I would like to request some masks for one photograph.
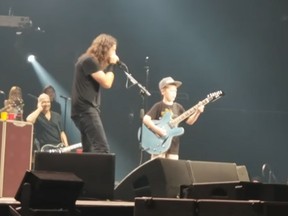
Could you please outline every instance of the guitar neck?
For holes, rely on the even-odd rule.
[[[209,103],[209,99],[207,98],[201,101],[196,105],[192,107],[177,117],[171,120],[169,123],[172,127],[175,127],[184,120],[186,119],[193,114],[197,110],[199,106],[208,104]]]

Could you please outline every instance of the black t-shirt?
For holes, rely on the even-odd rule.
[[[181,104],[174,102],[173,105],[168,105],[166,104],[162,101],[155,103],[151,108],[146,114],[150,116],[152,120],[161,120],[162,116],[163,116],[168,112],[172,113],[171,114],[171,118],[173,119],[177,117],[182,114],[185,110]],[[172,140],[171,146],[169,150],[168,149],[168,153],[174,154],[178,154],[179,150],[179,145],[180,141],[179,137],[174,137]]]
[[[75,116],[81,113],[89,112],[89,108],[95,108],[99,110],[100,102],[100,84],[92,78],[91,74],[99,70],[97,63],[93,57],[86,55],[82,55],[78,60],[75,65],[75,71],[73,84],[72,89],[72,110],[70,115]]]
[[[41,147],[46,144],[58,144],[62,142],[61,139],[61,133],[63,129],[61,121],[61,117],[58,113],[51,111],[51,118],[52,119],[48,120],[43,113],[40,113],[34,125],[35,135],[40,144]]]
[[[171,117],[173,118],[177,117],[182,114],[185,110],[181,104],[174,102],[173,105],[168,105],[166,104],[162,101],[155,103],[147,113],[153,120],[160,120],[165,113],[169,112],[171,113]]]
[[[61,107],[60,103],[54,100],[51,102],[51,111],[53,111],[61,115],[62,114]]]

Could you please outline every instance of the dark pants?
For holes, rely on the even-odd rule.
[[[86,113],[80,114],[77,116],[73,116],[72,119],[79,130],[81,134],[81,139],[83,150],[83,152],[90,152],[105,153],[109,153],[110,150],[109,147],[107,139],[103,126],[99,113],[96,111],[92,113]]]

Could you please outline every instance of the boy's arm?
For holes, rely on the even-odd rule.
[[[195,110],[197,111],[193,113],[186,121],[187,124],[192,125],[197,121],[200,115],[200,114],[204,112],[204,106],[202,105],[200,106],[199,106],[197,110]]]
[[[146,114],[145,116],[144,114],[143,121],[143,122],[146,126],[148,128],[152,131],[157,134],[161,137],[166,135],[167,134],[165,129],[162,128],[157,126],[153,121],[151,117],[152,116],[150,116]]]

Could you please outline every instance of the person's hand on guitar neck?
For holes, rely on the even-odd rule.
[[[196,111],[196,112],[203,113],[204,111],[205,106],[203,105],[199,102],[199,105]]]
[[[196,122],[201,113],[205,112],[204,111],[205,106],[200,103],[202,102],[199,102],[196,110],[192,115],[190,115],[186,121],[187,124],[192,125]]]

